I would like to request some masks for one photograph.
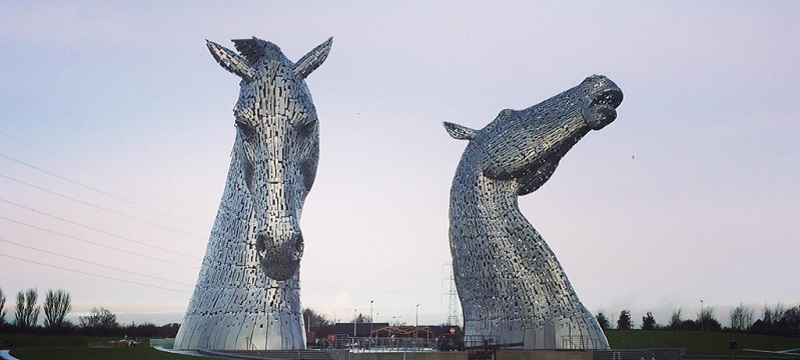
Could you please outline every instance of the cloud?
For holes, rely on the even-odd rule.
[[[319,310],[322,313],[328,318],[334,320],[347,321],[352,315],[348,313],[354,308],[351,301],[351,294],[348,292],[342,292],[333,297],[331,302],[324,303]]]

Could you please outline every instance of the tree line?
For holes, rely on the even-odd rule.
[[[42,303],[38,303],[39,294],[37,289],[33,288],[18,292],[16,298],[13,309],[13,321],[7,322],[6,317],[9,309],[5,309],[6,297],[0,287],[0,332],[10,332],[44,334],[108,336],[151,337],[175,337],[180,324],[175,323],[159,326],[150,323],[122,325],[117,322],[116,314],[103,307],[95,307],[90,310],[88,315],[79,317],[77,325],[66,318],[72,309],[70,293],[60,289],[54,290],[48,290]],[[39,325],[40,314],[44,314],[43,323]]]
[[[658,323],[651,312],[647,312],[642,318],[640,329],[645,330],[673,330],[696,331],[729,331],[778,336],[800,336],[800,305],[787,308],[780,303],[772,307],[764,306],[757,319],[755,310],[744,305],[740,304],[732,309],[728,315],[730,326],[723,327],[716,317],[713,307],[706,307],[696,314],[695,319],[684,319],[681,308],[673,310],[668,323],[662,325]],[[596,316],[598,322],[602,329],[615,329],[627,330],[634,329],[634,324],[629,310],[625,309],[621,311],[614,327],[602,311],[598,312]]]
[[[0,287],[0,332],[15,332],[45,334],[75,334],[107,336],[158,337],[175,337],[180,324],[175,323],[159,326],[149,323],[123,325],[119,324],[114,313],[103,307],[92,308],[87,316],[79,316],[77,324],[65,319],[72,307],[70,294],[63,290],[48,290],[42,303],[38,304],[39,292],[34,288],[17,292],[13,310],[13,322],[7,322],[6,296]],[[639,328],[643,330],[725,331],[729,331],[778,336],[800,336],[800,305],[788,308],[779,303],[773,307],[764,306],[757,319],[755,310],[742,304],[735,307],[728,314],[729,326],[723,327],[716,317],[713,306],[702,308],[693,319],[684,319],[684,314],[680,308],[674,310],[667,324],[658,323],[651,312],[647,312],[642,318]],[[305,308],[302,313],[307,330],[315,332],[318,337],[325,337],[332,329],[333,321],[311,309]],[[629,310],[625,309],[620,312],[616,324],[612,324],[603,311],[597,313],[596,318],[602,330],[615,329],[628,330],[636,328]],[[359,313],[355,320],[356,323],[371,323],[370,317]],[[39,317],[44,314],[43,322],[39,326]]]

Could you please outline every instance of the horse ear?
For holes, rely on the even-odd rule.
[[[331,49],[333,37],[330,38],[316,47],[297,61],[291,70],[299,77],[304,79],[312,72],[320,66],[326,59]]]
[[[208,40],[207,40],[207,46],[215,60],[225,69],[247,81],[252,81],[255,71],[248,63],[248,61],[233,51],[226,48],[218,44]]]
[[[455,139],[460,140],[472,140],[477,134],[476,130],[467,127],[452,123],[448,122],[442,122],[445,128],[449,135]]]

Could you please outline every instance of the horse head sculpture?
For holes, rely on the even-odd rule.
[[[547,181],[567,151],[591,130],[600,130],[616,118],[616,108],[622,102],[622,91],[607,77],[594,75],[589,77],[577,86],[534,106],[518,111],[507,109],[501,111],[495,120],[479,131],[473,130],[456,124],[445,122],[446,129],[453,138],[471,141],[471,146],[478,149],[478,157],[473,159],[475,164],[479,164],[484,175],[492,179],[501,180],[514,180],[519,184],[518,195],[525,195],[537,189]]]
[[[593,75],[577,86],[525,110],[502,110],[496,119],[479,131],[451,123],[445,123],[445,128],[454,139],[469,140],[454,177],[450,198],[450,241],[455,280],[464,313],[465,335],[492,336],[499,343],[524,343],[524,347],[532,349],[608,348],[608,342],[593,316],[579,301],[554,253],[520,212],[517,201],[518,196],[529,194],[548,181],[564,155],[591,130],[599,130],[616,119],[616,110],[623,98],[622,91],[609,78]]]
[[[256,245],[261,266],[268,277],[277,280],[287,280],[297,271],[303,252],[303,238],[299,223],[304,201],[314,182],[318,163],[319,137],[317,114],[304,79],[326,59],[331,47],[332,38],[318,46],[295,63],[290,62],[275,44],[256,38],[232,41],[241,55],[208,40],[207,45],[212,55],[222,67],[241,78],[239,98],[233,110],[237,129],[236,148],[244,153],[242,166],[244,182],[252,200],[255,219]]]
[[[241,78],[239,99],[234,107],[236,133],[227,180],[195,288],[174,344],[176,349],[255,350],[301,350],[307,346],[299,294],[299,266],[303,253],[304,242],[299,223],[304,201],[315,179],[319,149],[319,135],[317,114],[304,79],[326,59],[331,47],[332,39],[327,40],[292,64],[275,44],[256,38],[233,41],[238,53],[207,40],[207,48],[222,67]]]

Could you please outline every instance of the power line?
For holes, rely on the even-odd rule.
[[[0,198],[0,201],[37,213],[85,228],[104,234],[112,236],[128,241],[153,248],[159,250],[175,254],[181,256],[189,258],[195,260],[199,260],[198,258],[191,256],[175,251],[160,247],[119,235],[115,234],[102,230],[86,225],[82,224],[66,219],[34,209]]]
[[[120,177],[95,169],[89,166],[50,151],[0,131],[0,135],[4,136],[54,157],[59,159],[64,160],[89,170],[107,177],[119,182],[135,188],[149,192],[189,207],[196,207],[196,204],[191,204],[176,198],[160,192],[154,191],[145,187],[132,183]]]
[[[69,238],[86,243],[92,244],[98,246],[113,250],[122,252],[133,255],[167,263],[192,269],[196,269],[196,267],[182,264],[138,253],[106,245],[61,233],[51,230],[40,227],[15,220],[0,216],[0,220],[1,219],[18,224],[43,231],[58,235]]]
[[[109,266],[65,255],[52,252],[21,244],[1,238],[0,237],[0,241],[8,243],[25,248],[26,248],[56,256],[89,264],[105,268],[123,272],[132,274],[157,280],[174,283],[180,285],[191,286],[193,285],[175,281],[152,276],[144,274],[122,269]]]
[[[144,223],[188,236],[204,240],[203,238],[183,231],[165,226],[139,218],[131,216],[112,210],[80,200],[40,187],[6,175],[0,174],[0,177],[2,177],[51,194],[77,202],[113,214]]]
[[[155,285],[146,284],[102,275],[68,268],[55,265],[38,262],[33,260],[25,259],[5,254],[0,253],[0,257],[1,256],[18,260],[54,268],[97,277],[118,281],[143,286],[161,289],[176,292],[188,294],[190,292],[181,290],[163,287]]]
[[[185,222],[186,223],[198,226],[206,230],[210,230],[205,225],[199,224],[189,220],[181,218],[159,210],[138,203],[121,197],[98,189],[79,182],[54,173],[17,159],[4,154],[0,153],[0,157],[2,157],[28,167],[68,182],[82,187],[112,198],[149,210],[168,217]]]

